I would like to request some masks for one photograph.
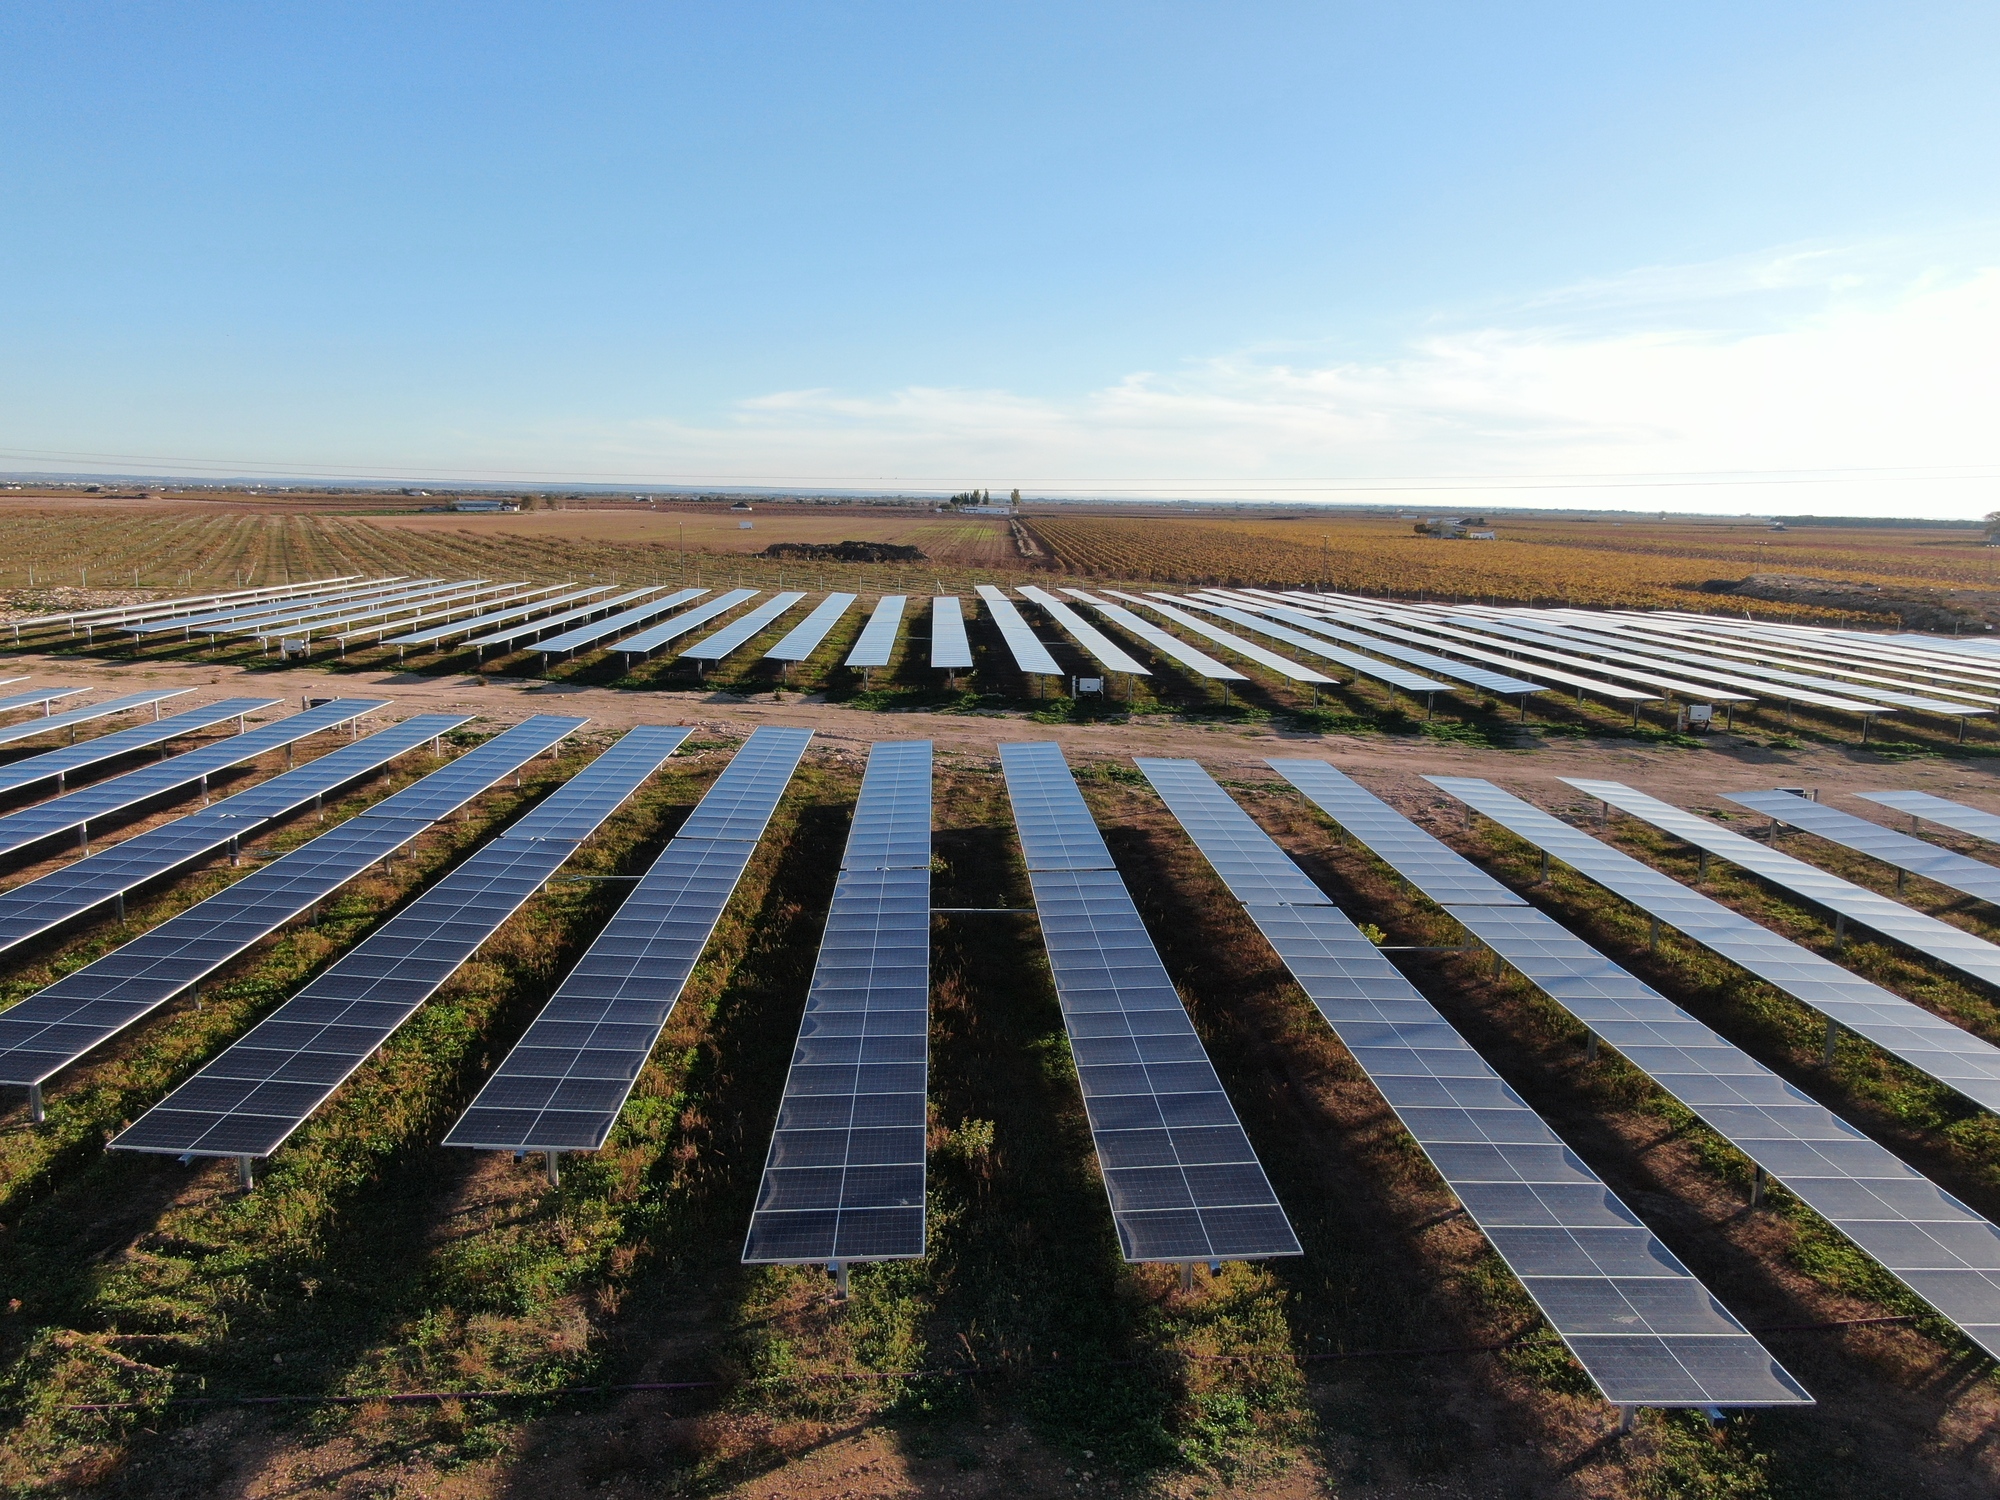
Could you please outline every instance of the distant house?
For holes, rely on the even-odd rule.
[[[451,505],[452,510],[458,512],[487,513],[510,513],[516,511],[518,507],[511,501],[495,499],[454,499]]]
[[[1497,532],[1486,528],[1485,518],[1431,518],[1417,523],[1413,529],[1419,534],[1444,539],[1479,540],[1488,541],[1497,540]]]
[[[753,510],[753,506],[749,502],[739,501],[730,506],[730,511],[749,512]]]

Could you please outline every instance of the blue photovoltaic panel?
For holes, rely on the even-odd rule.
[[[171,1154],[265,1156],[275,1150],[564,864],[578,845],[655,772],[688,731],[643,727],[632,731],[495,840],[477,851],[108,1144],[109,1148]]]
[[[628,656],[646,654],[757,596],[758,591],[753,589],[734,589],[668,619],[616,644],[616,649]]]
[[[0,1083],[35,1087],[203,979],[379,861],[388,858],[432,825],[424,821],[377,816],[371,809],[326,832],[0,1014]],[[466,723],[467,715],[428,715],[411,719],[398,726],[410,746]]]
[[[1468,778],[1429,778],[1443,789],[1658,920],[1930,1076],[1990,1109],[2000,1109],[2000,1048],[1852,972],[1485,781]]]
[[[1478,666],[1440,656],[1433,651],[1414,649],[1384,637],[1400,637],[1408,634],[1357,616],[1354,622],[1361,628],[1347,629],[1322,615],[1296,612],[1310,620],[1308,628],[1331,639],[1451,680],[1509,696],[1546,691],[1545,685],[1511,675],[1495,673]]]
[[[1224,631],[1169,601],[1173,596],[1165,598],[1145,597],[1107,588],[1106,593],[1129,602],[1140,604],[1165,616],[1187,629],[1291,680],[1314,683],[1334,683],[1336,679],[1292,661],[1230,632]]]
[[[1218,1261],[1300,1254],[1297,1240],[1055,743],[1001,744],[1002,767],[1029,859],[1031,887],[1121,1248],[1127,1261]]]
[[[1335,646],[1325,639],[1262,617],[1266,614],[1291,619],[1293,614],[1272,608],[1254,610],[1247,605],[1241,608],[1208,596],[1194,596],[1183,601],[1243,627],[1348,667],[1358,674],[1416,694],[1451,690],[1450,684],[1426,678],[1389,663]]]
[[[303,808],[439,734],[429,718],[396,725],[216,802],[197,812],[139,834],[42,877],[0,893],[0,952],[10,949],[198,859],[215,854],[261,832],[270,821]]]
[[[1170,658],[1193,670],[1196,674],[1209,680],[1230,681],[1248,680],[1244,674],[1218,661],[1147,621],[1128,609],[1107,602],[1079,589],[1066,588],[1064,592],[1096,609],[1108,619]]]
[[[1988,902],[2000,902],[2000,869],[1783,790],[1726,793],[1729,800],[1770,816],[1778,823],[1800,828],[1829,841]]]
[[[0,712],[7,712],[30,707],[39,707],[58,700],[91,691],[89,687],[57,687],[18,693],[0,698]],[[15,678],[7,681],[18,681],[23,679]]]
[[[194,690],[185,688],[131,694],[59,713],[0,726],[0,746],[16,742],[117,714],[157,704],[165,700],[183,695]]]
[[[413,645],[430,645],[456,635],[535,616],[543,616],[583,600],[597,598],[610,592],[610,585],[593,587],[565,592],[495,611],[476,614],[459,620],[388,640],[383,644],[406,648]],[[550,619],[542,619],[543,626],[553,623]]]
[[[170,758],[0,816],[0,854],[11,853],[60,834],[87,830],[92,822],[129,811],[157,797],[186,792],[203,784],[206,778],[323,731],[339,727],[388,705],[388,700],[336,700]],[[270,699],[236,699],[214,706],[227,711],[220,717],[237,717],[275,702]],[[75,751],[121,737],[126,731],[71,747]],[[170,719],[145,728],[164,727]],[[198,720],[202,714],[183,716]]]
[[[844,663],[848,667],[870,668],[887,666],[891,660],[908,596],[891,595],[881,597]]]
[[[423,612],[454,600],[474,598],[510,587],[482,579],[458,581],[335,610],[319,612],[309,618],[290,618],[260,622],[254,628],[235,631],[266,641],[287,636],[310,637],[321,632],[338,633],[371,620],[381,620],[389,616],[414,612],[412,624],[424,618]]]
[[[833,593],[765,654],[765,659],[795,662],[809,658],[837,622],[858,599],[858,595],[847,593]]]
[[[472,628],[489,615],[482,613],[521,604],[525,601],[539,601],[545,608],[547,600],[558,592],[560,585],[536,585],[523,579],[508,584],[464,591],[466,597],[458,598],[451,596],[423,604],[421,613],[398,619],[382,619],[341,632],[337,637],[343,650],[351,643],[372,638],[379,641],[391,632],[419,626],[438,628],[453,632]],[[441,626],[433,626],[438,621],[454,622]]]
[[[545,655],[561,652],[570,652],[594,645],[633,627],[641,626],[680,604],[706,593],[706,589],[688,589],[684,588],[588,623],[549,639],[535,643],[532,649]],[[629,643],[623,643],[624,650],[637,649]]]
[[[1027,674],[1062,676],[1060,666],[1035,634],[1014,604],[996,587],[981,584],[976,586],[977,593],[986,604],[1018,669]]]
[[[1491,897],[1481,904],[1457,904],[1466,885],[1456,881],[1429,895],[1461,925],[1765,1171],[1836,1226],[1990,1354],[2000,1355],[2000,1230],[1903,1162],[1537,910]],[[1402,816],[1380,803],[1373,819],[1352,821],[1335,811],[1335,818],[1371,849],[1384,821]],[[1405,819],[1402,841],[1436,840]]]
[[[1341,1040],[1609,1401],[1622,1404],[1746,1406],[1807,1403],[1806,1392],[1503,1080],[1195,761],[1143,758],[1136,762]]]
[[[437,580],[413,580],[406,577],[376,580],[311,596],[297,596],[239,604],[221,609],[126,627],[131,634],[148,635],[181,628],[186,634],[198,630],[208,634],[210,627],[217,627],[217,633],[229,633],[221,628],[253,620],[281,618],[320,605],[339,605],[401,591],[420,583],[436,584]]]
[[[923,1257],[930,910],[931,745],[926,741],[881,742],[873,745],[818,956],[742,1256],[745,1263],[840,1262]]]
[[[552,616],[515,623],[504,629],[469,638],[463,644],[483,652],[486,647],[498,645],[511,647],[514,642],[537,636],[548,630],[628,605],[657,592],[658,586],[652,585],[592,601]]]
[[[680,833],[671,841],[446,1137],[445,1144],[472,1148],[554,1152],[601,1149],[727,905],[811,737],[811,730],[767,727],[757,729],[714,783]]]
[[[1926,793],[1924,792],[1857,792],[1860,797],[1905,813],[1914,820],[1925,819],[1968,835],[1994,842],[2000,842],[2000,816]]]
[[[48,780],[58,780],[124,755],[165,744],[169,740],[269,707],[281,700],[270,698],[231,698],[134,727],[33,755],[0,768],[0,793],[9,793]]]
[[[972,669],[973,661],[966,632],[960,599],[950,596],[940,596],[932,598],[930,615],[931,627],[930,664],[933,669],[952,671]]]
[[[1022,596],[1042,607],[1084,652],[1108,672],[1122,672],[1134,675],[1151,675],[1148,669],[1078,614],[1074,609],[1046,591],[1035,587],[1024,587],[1019,590]]]
[[[686,648],[682,653],[683,657],[700,661],[719,661],[739,648],[805,597],[803,592],[781,593],[731,622],[720,630]]]
[[[2000,987],[2000,947],[1957,927],[1724,828],[1699,815],[1680,809],[1614,781],[1562,778],[1581,791],[1734,864],[1801,899],[1812,902],[1989,985]]]

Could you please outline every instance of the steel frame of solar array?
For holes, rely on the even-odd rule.
[[[355,594],[344,594],[309,602],[310,607],[291,605],[275,611],[258,610],[194,626],[213,641],[223,636],[267,638],[289,629],[303,629],[359,615],[371,609],[414,607],[409,601],[432,597],[454,588],[454,582],[433,578],[400,580],[388,587],[373,587]]]
[[[954,596],[935,596],[931,599],[930,620],[930,667],[952,673],[961,670],[970,670],[974,665],[966,630],[960,599]]]
[[[1018,669],[1025,675],[1062,677],[1062,669],[1014,604],[995,586],[982,584],[976,586],[976,592],[986,605]]]
[[[131,694],[55,714],[0,727],[0,746],[67,728],[73,732],[79,725],[117,714],[152,706],[156,720],[161,718],[158,703],[193,692],[190,688]]]
[[[288,921],[298,917],[373,864],[390,858],[436,820],[397,816],[378,804],[289,852],[129,942],[0,1013],[0,1083],[28,1088],[33,1119],[42,1120],[42,1088],[51,1077],[209,976]],[[350,749],[369,748],[377,764],[469,722],[470,715],[418,715]],[[493,780],[506,772],[503,765],[493,770]]]
[[[26,691],[0,698],[0,712],[8,712],[20,709],[39,706],[43,708],[45,718],[52,712],[47,705],[55,701],[92,691],[89,687],[76,686]],[[0,680],[9,683],[24,680],[24,678],[9,678]]]
[[[479,580],[454,581],[439,587],[421,589],[403,598],[392,597],[349,609],[330,611],[330,617],[268,621],[251,633],[261,644],[293,637],[310,642],[317,634],[327,634],[343,640],[366,632],[355,629],[369,621],[386,622],[386,628],[400,628],[403,623],[418,623],[432,616],[435,607],[457,600],[477,600],[481,595],[503,594],[518,585]],[[409,621],[394,620],[389,617],[415,611]]]
[[[2000,903],[2000,868],[1968,857],[1786,791],[1772,790],[1724,794],[1729,800],[1773,818],[1774,830],[1790,825],[1893,866],[1898,872],[1897,888],[1900,895],[1906,874],[1913,873],[1990,903]]]
[[[886,595],[880,597],[843,664],[848,667],[866,669],[887,667],[893,656],[908,597],[904,595]]]
[[[473,597],[454,603],[444,602],[444,608],[434,609],[426,605],[422,613],[400,620],[383,620],[337,635],[342,652],[355,641],[373,637],[379,640],[390,632],[442,619],[453,622],[437,628],[453,631],[472,627],[485,611],[492,611],[497,606],[514,606],[530,600],[529,608],[548,607],[551,595],[558,595],[563,585],[539,585],[527,580],[520,580],[513,583],[472,591]],[[488,598],[479,598],[479,594],[493,594]]]
[[[239,698],[223,700],[137,726],[26,757],[0,768],[0,794],[12,793],[45,781],[55,780],[59,792],[65,790],[68,776],[123,756],[163,745],[173,739],[237,717],[240,731],[245,727],[242,717],[280,702],[274,698]]]
[[[1841,1029],[1849,1030],[1987,1108],[2000,1110],[2000,1049],[1908,1000],[1874,984],[1569,825],[1488,782],[1467,778],[1427,778],[1450,794],[1647,913],[1654,921],[1680,929],[1692,940],[1745,969],[1826,1018],[1828,1059]]]
[[[1931,821],[1965,834],[1992,842],[2000,842],[2000,816],[1926,793],[1890,791],[1855,793],[1861,798],[1904,813],[1912,819],[1913,829],[1919,819]]]
[[[759,590],[738,588],[700,604],[617,643],[613,647],[629,660],[634,656],[645,657],[657,648],[756,597]]]
[[[1761,1201],[1767,1177],[1781,1182],[1988,1353],[2000,1357],[2000,1229],[1540,912],[1323,761],[1270,759],[1269,763],[1378,856],[1400,870],[1447,857],[1470,873],[1444,893],[1426,893],[1474,937],[1587,1027],[1593,1038],[1608,1044],[1755,1164],[1752,1206]]]
[[[60,613],[31,617],[12,622],[17,642],[20,628],[60,623],[71,627],[86,622],[109,625],[156,618],[182,612],[193,613],[231,602],[266,601],[330,591],[342,585],[351,584],[363,575],[344,575],[334,578],[206,595],[197,595],[65,614]]]
[[[267,824],[310,805],[321,806],[325,795],[409,748],[392,727],[252,786],[190,814],[141,833],[0,894],[0,953],[110,902],[122,920],[126,894],[193,861],[227,850],[239,857],[243,840],[260,833]]]
[[[659,585],[649,586],[598,599],[548,618],[521,622],[506,629],[467,639],[463,644],[476,650],[478,660],[483,658],[484,649],[498,644],[512,649],[514,642],[537,636],[542,632],[609,610],[615,610],[657,592]]]
[[[560,609],[583,600],[598,598],[611,591],[611,585],[599,585],[558,594],[493,612],[479,614],[382,642],[399,648],[399,658],[410,646],[431,645],[454,636]]]
[[[1127,1261],[1191,1264],[1301,1254],[1298,1241],[1055,742],[1004,742],[998,747],[1012,809],[1121,1251]]]
[[[558,652],[570,652],[593,645],[628,628],[641,626],[680,604],[705,595],[709,590],[682,588],[646,601],[633,607],[578,627],[551,639],[535,642],[531,649],[545,657]],[[619,643],[631,649],[631,642]]]
[[[549,1179],[558,1182],[561,1152],[602,1148],[761,840],[812,736],[812,730],[763,726],[753,732],[446,1136],[445,1146],[544,1153]]]
[[[1804,1390],[1553,1131],[1195,760],[1138,758],[1137,765],[1414,1139],[1608,1401],[1624,1406],[1755,1406],[1811,1403]],[[1664,1311],[1667,1331],[1651,1328]]]
[[[925,1183],[932,787],[932,748],[928,740],[872,744],[741,1258],[749,1263],[827,1263],[843,1291],[849,1262],[923,1258],[925,1247]]]
[[[1336,684],[1338,680],[1275,653],[1214,626],[1177,605],[1178,596],[1168,595],[1148,597],[1108,588],[1103,591],[1113,597],[1148,608],[1174,621],[1192,632],[1291,680],[1310,683],[1316,689],[1319,684]],[[1220,612],[1213,606],[1203,606],[1213,613]]]
[[[1104,617],[1144,642],[1163,655],[1184,665],[1203,678],[1216,681],[1246,681],[1247,675],[1209,656],[1122,606],[1113,604],[1081,589],[1066,587],[1064,591],[1073,598],[1099,611]]]
[[[128,634],[153,635],[180,627],[187,634],[213,624],[224,624],[258,616],[275,617],[302,609],[310,600],[324,603],[338,599],[353,599],[391,591],[412,582],[407,576],[368,580],[314,596],[302,596],[234,605],[228,608],[160,621],[143,621],[128,627]]]
[[[807,617],[764,653],[764,659],[781,661],[789,664],[808,659],[824,640],[834,626],[858,600],[858,594],[837,592],[831,594],[810,612]]]
[[[10,854],[59,835],[76,831],[79,847],[87,848],[91,822],[130,811],[151,800],[206,787],[211,776],[278,749],[289,749],[306,737],[347,724],[389,705],[389,700],[338,700],[250,729],[246,727],[234,735],[0,816],[0,855]],[[279,700],[244,698],[224,701],[176,718],[190,720],[176,732],[186,733],[225,718],[239,719]],[[113,734],[50,754],[56,757],[122,737]],[[114,755],[147,745],[144,738],[109,752]],[[175,721],[170,718],[144,728],[163,729]],[[68,767],[41,773],[61,777]]]
[[[1148,669],[1078,614],[1073,608],[1045,590],[1033,586],[1017,589],[1022,596],[1041,607],[1082,651],[1109,673],[1123,672],[1132,675],[1152,675]]]
[[[683,658],[703,662],[720,661],[738,649],[805,598],[804,591],[780,592],[705,638],[687,647],[680,653]]]
[[[1564,781],[1582,792],[1751,873],[1788,894],[1836,914],[1836,941],[1843,940],[1846,924],[1851,921],[1993,987],[2000,988],[2000,947],[1950,924],[1717,825],[1696,814],[1672,806],[1618,782],[1566,777]]]
[[[573,855],[579,846],[662,765],[689,731],[645,726],[633,729],[503,833],[480,848],[110,1142],[107,1149],[190,1156],[234,1156],[248,1186],[252,1159],[272,1154]],[[542,715],[509,732],[555,744],[581,722]]]

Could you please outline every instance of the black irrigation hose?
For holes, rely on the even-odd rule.
[[[350,1395],[261,1395],[169,1397],[159,1401],[136,1400],[72,1404],[62,1409],[74,1412],[98,1412],[187,1405],[277,1406],[282,1405],[356,1406],[373,1403],[414,1404],[464,1400],[537,1399],[630,1393],[708,1390],[739,1383],[712,1379],[683,1381],[613,1383],[555,1388],[404,1392]],[[1038,1375],[1102,1369],[1134,1368],[1157,1361],[1161,1355],[1143,1359],[1112,1360],[1073,1364],[969,1366],[910,1371],[809,1373],[742,1383],[772,1385],[935,1379],[970,1379],[1000,1375]],[[1557,1345],[1555,1338],[1519,1335],[1496,1342],[1466,1345],[1341,1351],[1296,1356],[1273,1354],[1219,1355],[1167,1354],[1168,1358],[1204,1363],[1254,1363],[1283,1357],[1311,1363],[1384,1358],[1414,1358],[1498,1352],[1512,1347]],[[1913,1315],[1889,1315],[1821,1322],[1769,1326],[1751,1331],[1761,1335],[1835,1330],[1861,1326],[1909,1323]]]

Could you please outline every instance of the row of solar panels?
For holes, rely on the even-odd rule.
[[[1145,761],[1142,768],[1600,1385],[1616,1400],[1721,1404],[1803,1399],[1803,1394],[1193,762]],[[1297,1243],[1055,746],[1007,745],[1002,761],[1118,1233],[1129,1258],[1189,1261],[1297,1253]],[[1990,1350],[2000,1329],[2000,1231],[1667,1002],[1321,761],[1272,763],[1379,856]],[[923,1078],[930,806],[927,746],[882,745],[871,759],[745,1255],[749,1260],[850,1260],[921,1254]],[[273,1151],[666,759],[687,730],[638,730],[429,891],[116,1139],[117,1149],[252,1157]],[[449,1136],[451,1144],[556,1152],[601,1146],[806,745],[805,730],[759,730]],[[36,1087],[582,724],[546,715],[510,731],[0,1016],[0,1078]],[[1995,1050],[1482,782],[1439,777],[1438,784],[1824,1013],[1991,1106]],[[239,795],[260,805],[182,821],[252,829],[459,722],[425,717],[383,732]],[[322,729],[375,705],[331,705],[268,728]],[[1658,807],[1611,783],[1580,784],[1643,813]],[[1814,803],[1777,810],[1826,825]]]

